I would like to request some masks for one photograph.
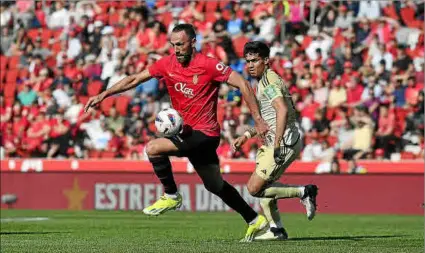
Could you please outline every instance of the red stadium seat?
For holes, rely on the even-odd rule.
[[[243,50],[244,46],[249,40],[248,38],[244,36],[240,36],[240,37],[233,39],[233,41],[232,42],[235,49],[235,51],[238,57],[243,58]]]
[[[18,74],[18,70],[10,70],[6,72],[6,83],[16,82],[17,80]]]
[[[50,57],[45,60],[45,64],[50,68],[54,68],[56,65],[56,57],[54,56],[52,56]]]
[[[78,96],[78,100],[81,104],[85,105],[89,99],[89,97],[87,96]]]
[[[52,30],[52,37],[56,39],[59,38],[59,37],[61,34],[62,33],[62,29],[57,29],[59,30]]]
[[[8,60],[6,56],[1,55],[0,58],[0,70],[3,71],[7,68],[7,66]]]
[[[117,39],[118,38],[122,36],[122,33],[123,29],[119,27],[114,27],[114,35]]]
[[[19,72],[18,76],[20,80],[27,80],[25,79],[29,78],[30,74],[27,68],[23,68],[19,70]]]
[[[88,154],[90,158],[100,158],[101,154],[101,152],[96,150],[89,150]]]
[[[115,158],[117,155],[117,153],[113,151],[104,151],[101,153],[101,157],[104,158]]]
[[[27,30],[27,34],[29,38],[33,41],[35,41],[35,39],[39,36],[40,32],[39,34],[39,29],[32,29],[28,31]]]
[[[118,113],[123,116],[127,115],[128,107],[131,101],[131,97],[125,96],[118,96],[117,98],[116,96],[115,107],[116,108]]]
[[[410,152],[401,152],[401,159],[404,160],[410,159],[414,159],[416,158],[415,154],[414,154]]]
[[[230,2],[229,0],[221,0],[220,2],[219,0],[219,5],[220,9],[224,9]]]
[[[219,5],[219,2],[217,1],[206,1],[205,4],[205,11],[206,13],[211,12],[215,12],[215,11]]]
[[[216,21],[216,17],[214,12],[206,12],[205,15],[205,20],[208,22],[214,23]]]
[[[109,116],[109,112],[110,110],[113,106],[115,102],[115,98],[114,97],[110,97],[102,101],[101,105],[100,103],[100,108],[105,115],[108,116]]]
[[[7,82],[4,86],[4,97],[14,97],[16,92],[16,82]]]
[[[103,86],[103,85],[102,81],[93,81],[93,82],[88,84],[87,91],[89,96],[93,96],[99,94]]]
[[[11,97],[7,97],[3,100],[5,100],[5,105],[7,106],[11,106],[13,105],[15,101],[15,97],[13,96]]]
[[[3,83],[5,80],[6,71],[4,70],[0,70],[0,83]]]
[[[9,57],[8,62],[8,68],[10,69],[14,69],[18,68],[19,62],[20,60],[19,56],[11,56],[13,57]]]
[[[166,12],[162,14],[161,15],[162,23],[167,27],[168,27],[170,23],[171,23],[173,19],[172,14],[171,12]]]
[[[57,43],[53,43],[50,47],[50,48],[54,53],[55,54],[59,53],[61,50],[61,42],[55,42]]]
[[[109,2],[101,1],[103,2],[98,2],[97,4],[101,9],[101,13],[107,13],[108,10],[110,6],[110,2]]]

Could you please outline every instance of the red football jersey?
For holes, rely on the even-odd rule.
[[[208,57],[200,53],[196,53],[188,66],[184,67],[178,62],[175,54],[170,55],[162,58],[148,68],[151,76],[159,79],[164,78],[173,108],[179,112],[183,119],[185,125],[189,125],[192,129],[201,131],[209,136],[219,136],[220,132],[220,128],[217,118],[217,108],[219,84],[227,81],[232,71],[233,70],[216,59]]]

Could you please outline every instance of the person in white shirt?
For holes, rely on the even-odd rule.
[[[52,29],[61,28],[63,28],[69,24],[69,17],[67,9],[63,6],[62,2],[58,1],[59,2],[55,2],[55,7],[56,11],[52,13],[48,19],[48,27]]]
[[[0,27],[4,27],[8,25],[12,18],[12,13],[9,8],[7,8],[5,3],[3,2],[1,3],[0,4]]]
[[[77,36],[77,34],[75,31],[71,31],[69,34],[68,45],[67,56],[72,59],[73,59],[79,55],[81,53],[82,49],[82,45],[80,40]]]
[[[72,124],[76,124],[78,120],[79,115],[84,105],[80,103],[75,95],[74,94],[71,98],[71,104],[67,109],[65,112],[64,117]]]
[[[68,108],[71,104],[71,100],[67,93],[61,88],[57,88],[52,92],[52,96],[55,98],[56,102],[59,106],[61,108]]]
[[[262,40],[267,42],[270,43],[274,40],[276,35],[275,34],[276,20],[273,16],[269,15],[264,15],[260,20],[258,25],[259,29],[259,34],[256,38],[256,40]]]
[[[323,57],[323,61],[327,59],[333,43],[333,38],[329,36],[325,33],[321,33],[317,35],[319,36],[314,36],[313,40],[307,48],[306,53],[310,60],[312,60],[312,61],[316,60],[321,56]],[[317,50],[318,49],[320,49],[322,55],[318,55]]]
[[[357,19],[364,18],[366,18],[370,20],[374,20],[380,17],[380,5],[378,1],[374,0],[370,1],[370,0],[364,0],[360,1],[358,2],[360,2],[358,16],[357,14]]]
[[[393,55],[385,50],[385,45],[383,44],[379,44],[378,46],[379,50],[373,54],[371,59],[371,63],[376,71],[378,71],[378,69],[380,66],[381,61],[384,60],[385,62],[385,70],[387,71],[391,71],[393,64]]]

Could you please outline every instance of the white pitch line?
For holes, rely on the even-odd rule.
[[[24,222],[41,221],[46,221],[50,219],[46,217],[17,217],[15,218],[1,218],[0,221],[1,223],[12,222]]]

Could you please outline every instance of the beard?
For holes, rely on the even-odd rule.
[[[192,56],[193,50],[191,50],[185,54],[180,54],[176,55],[178,62],[183,63],[181,64],[186,64],[190,61]]]

